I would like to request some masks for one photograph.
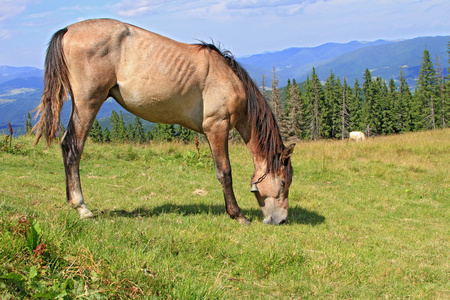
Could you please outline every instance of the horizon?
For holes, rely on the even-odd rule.
[[[355,0],[302,0],[298,1],[290,0],[227,0],[219,2],[208,0],[171,0],[167,1],[153,0],[132,1],[128,0],[100,0],[95,2],[83,0],[74,4],[70,1],[5,0],[0,3],[0,47],[3,53],[0,59],[0,65],[42,68],[47,44],[54,32],[78,21],[93,18],[114,18],[147,29],[181,42],[193,43],[197,40],[213,40],[224,48],[229,49],[237,58],[270,52],[276,52],[291,48],[313,48],[328,43],[338,43],[343,44],[355,41],[368,41],[385,40],[390,41],[405,40],[421,37],[447,36],[450,32],[450,22],[447,21],[450,10],[450,2],[446,0],[422,0],[378,1],[362,2]]]

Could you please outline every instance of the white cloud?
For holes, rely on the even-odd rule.
[[[116,11],[119,16],[126,17],[131,17],[147,15],[157,13],[161,6],[165,1],[144,0],[136,1],[128,0],[124,0],[119,3],[113,6],[113,10]],[[166,1],[167,3],[171,1]]]
[[[6,40],[11,38],[11,32],[8,30],[0,28],[0,40]]]
[[[300,0],[302,1],[296,0],[240,0],[238,1],[234,0],[229,2],[226,6],[230,9],[249,9],[272,8],[276,8],[293,5],[298,5],[307,2],[313,2],[310,0]]]
[[[0,22],[2,22],[17,15],[21,13],[26,9],[26,5],[29,1],[17,0],[4,0],[0,1]]]

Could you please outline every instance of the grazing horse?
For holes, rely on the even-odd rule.
[[[84,218],[94,215],[85,205],[80,182],[79,165],[86,139],[101,105],[111,96],[125,109],[139,117],[152,122],[181,125],[206,136],[214,159],[217,177],[222,186],[227,214],[242,223],[250,223],[237,204],[232,185],[232,177],[228,149],[228,131],[235,127],[246,144],[252,156],[255,170],[251,180],[252,189],[261,208],[265,224],[281,224],[288,220],[288,193],[293,173],[290,159],[294,145],[284,147],[274,115],[257,87],[248,74],[234,59],[230,52],[220,50],[213,45],[204,43],[191,45],[177,42],[168,38],[128,24],[108,19],[94,19],[73,24],[55,33],[49,44],[45,61],[44,89],[40,104],[36,109],[40,119],[33,129],[36,133],[36,144],[43,135],[49,145],[59,133],[60,110],[70,94],[72,102],[72,111],[67,128],[61,139],[61,147],[65,170],[67,201]]]
[[[349,141],[353,140],[357,142],[361,141],[365,141],[366,138],[364,133],[359,131],[354,131],[356,132],[350,132],[349,137]]]

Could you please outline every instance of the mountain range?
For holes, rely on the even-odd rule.
[[[236,58],[248,71],[252,77],[260,86],[263,74],[265,78],[265,85],[270,87],[274,67],[279,81],[279,86],[285,86],[288,79],[294,79],[298,82],[304,82],[314,66],[320,80],[325,81],[329,76],[331,70],[342,82],[344,75],[348,84],[352,86],[356,78],[362,83],[363,74],[366,68],[370,70],[373,76],[378,76],[387,80],[391,78],[398,79],[400,72],[400,68],[402,68],[409,85],[412,89],[417,79],[424,49],[429,51],[434,62],[438,57],[443,76],[447,75],[448,62],[449,58],[447,53],[450,36],[438,36],[436,37],[422,37],[398,41],[379,40],[371,42],[327,43],[317,47],[291,48],[274,52],[269,52]],[[20,67],[0,66],[0,132],[6,128],[9,121],[16,129],[24,127],[26,115],[38,106],[43,88],[43,70],[31,67]],[[110,98],[102,107],[97,117],[99,119],[110,116],[112,110],[125,112],[121,106]],[[70,116],[70,101],[63,106],[62,119],[65,124]]]

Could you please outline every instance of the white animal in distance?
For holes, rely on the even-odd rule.
[[[364,133],[362,132],[356,131],[354,132],[350,132],[349,139],[349,141],[353,140],[357,142],[361,141],[365,141],[366,138]]]

